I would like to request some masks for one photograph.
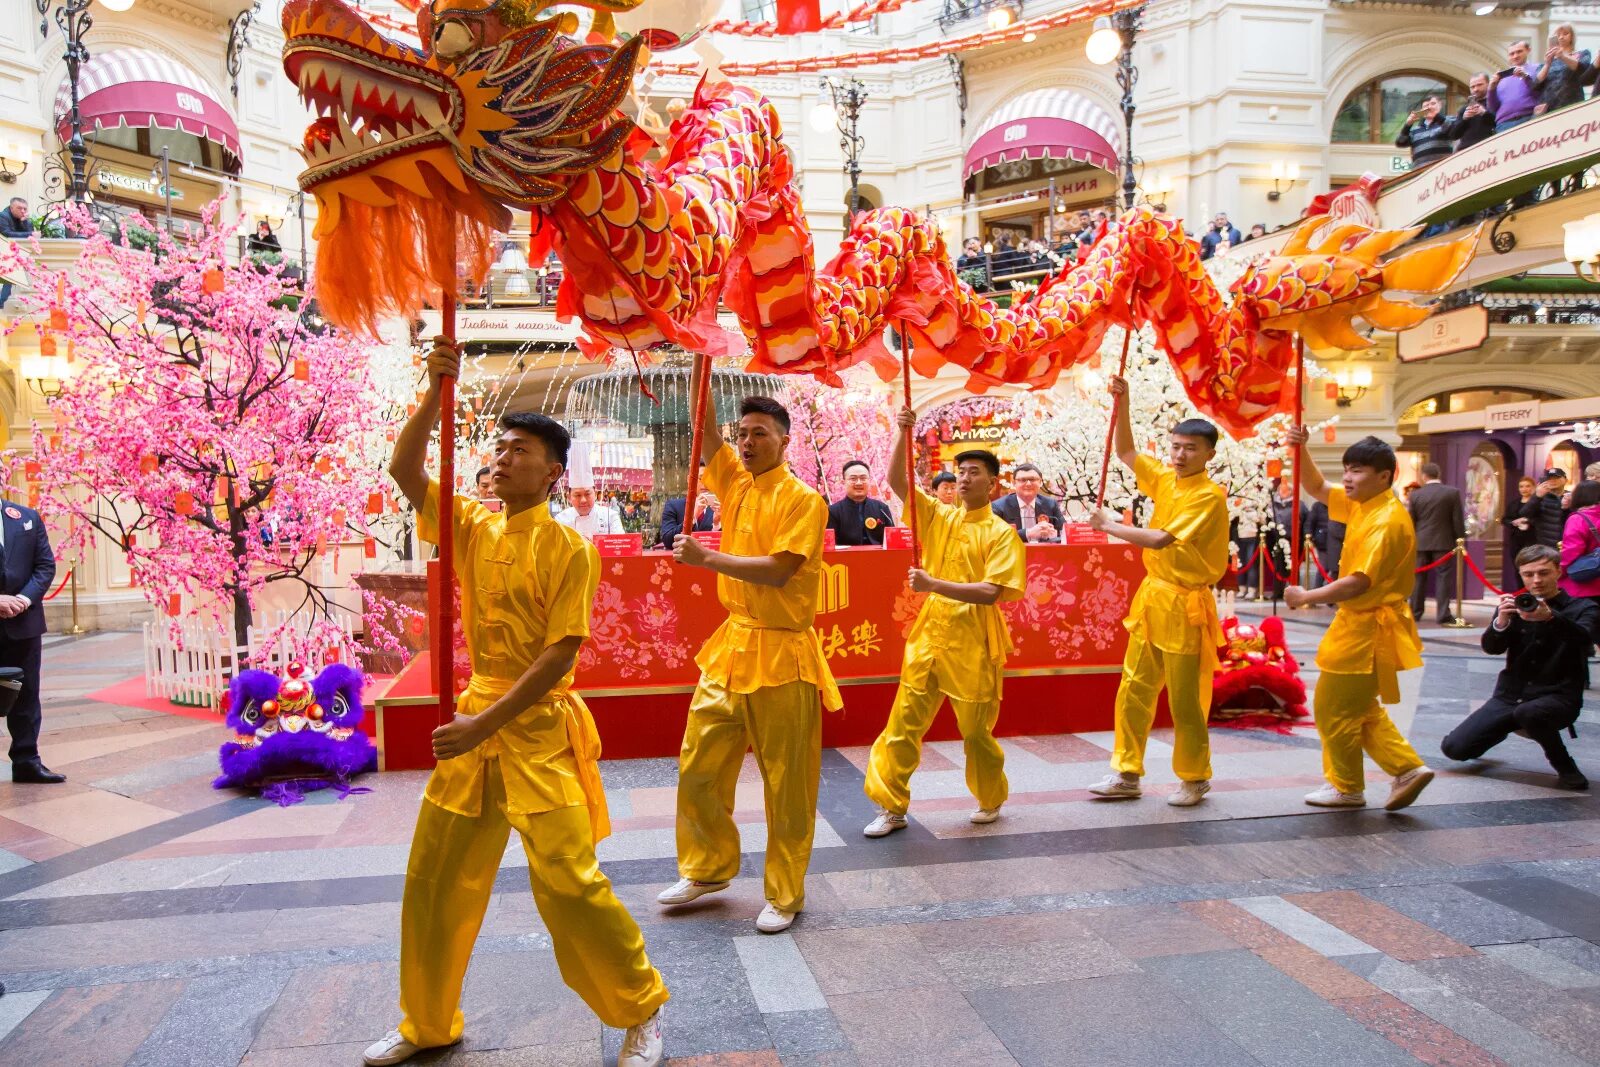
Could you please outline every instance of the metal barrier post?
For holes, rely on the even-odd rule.
[[[63,632],[68,635],[82,635],[88,631],[80,625],[79,616],[78,587],[77,571],[81,565],[81,558],[74,565],[69,574],[71,605],[71,625]]]
[[[1466,545],[1464,539],[1457,539],[1455,553],[1456,598],[1453,621],[1445,624],[1449,628],[1470,628],[1475,625],[1464,618],[1463,600],[1464,596]]]
[[[1253,600],[1260,601],[1268,599],[1266,584],[1267,567],[1266,546],[1259,531],[1257,537],[1258,577],[1257,593]]]

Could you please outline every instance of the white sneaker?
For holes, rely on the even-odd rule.
[[[662,1062],[664,1053],[664,1042],[662,1022],[662,1012],[659,1007],[647,1020],[626,1030],[616,1067],[656,1067]]]
[[[973,811],[969,816],[969,820],[972,824],[981,825],[991,824],[997,821],[1001,815],[999,807],[992,809],[980,808]]]
[[[908,824],[907,817],[902,814],[897,814],[882,808],[876,817],[863,831],[864,836],[871,838],[879,838],[884,837],[895,831],[905,828]]]
[[[1142,797],[1138,776],[1125,773],[1113,773],[1102,781],[1088,788],[1091,793],[1100,797],[1120,799]]]
[[[1197,806],[1211,789],[1209,780],[1182,781],[1178,790],[1168,796],[1167,802],[1170,806],[1179,807]]]
[[[405,1062],[423,1049],[405,1039],[398,1030],[393,1030],[383,1038],[369,1046],[363,1053],[363,1062],[370,1067],[384,1067]]]
[[[1330,808],[1355,808],[1364,807],[1366,803],[1363,792],[1353,794],[1341,792],[1331,785],[1327,785],[1305,796],[1304,800],[1307,805]]]
[[[1392,779],[1390,795],[1384,806],[1387,811],[1396,811],[1411,805],[1435,776],[1435,772],[1424,764]]]
[[[756,927],[761,933],[773,934],[785,931],[793,924],[796,913],[783,910],[768,902],[756,920]]]
[[[687,878],[683,878],[671,887],[657,895],[658,903],[669,906],[688,903],[702,896],[725,890],[729,885],[729,881],[711,882],[702,882]]]

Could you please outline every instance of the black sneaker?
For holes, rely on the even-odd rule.
[[[1559,771],[1557,777],[1557,783],[1560,788],[1576,791],[1586,791],[1590,784],[1580,769],[1574,767],[1570,769]]]

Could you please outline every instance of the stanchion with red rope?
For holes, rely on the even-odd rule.
[[[1469,559],[1466,549],[1465,539],[1457,539],[1454,554],[1456,558],[1455,580],[1456,584],[1456,600],[1453,618],[1442,625],[1448,628],[1471,628],[1474,624],[1464,618],[1464,605],[1465,561]]]
[[[1465,558],[1467,564],[1489,592],[1497,596],[1508,595],[1505,591],[1496,587],[1486,576],[1468,553]],[[1525,591],[1525,589],[1518,589],[1512,595]]]
[[[67,586],[72,579],[75,573],[75,569],[69,571],[67,575],[57,587],[53,591],[46,594],[42,599],[44,601],[54,600]]]

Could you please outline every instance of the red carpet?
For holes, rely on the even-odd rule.
[[[208,722],[220,722],[220,717],[214,709],[201,707],[188,707],[175,704],[163,697],[146,696],[144,676],[140,675],[88,695],[87,699],[115,705],[180,716]]]

